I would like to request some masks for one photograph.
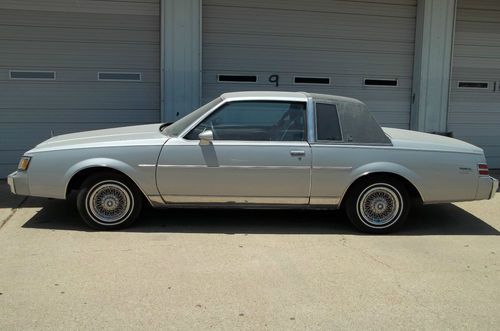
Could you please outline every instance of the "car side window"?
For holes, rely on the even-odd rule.
[[[335,104],[317,103],[315,104],[316,111],[316,137],[318,141],[341,141],[342,137],[339,120],[337,109]]]
[[[187,134],[184,138],[190,140],[199,140],[198,134],[207,130],[211,130],[215,140],[265,141],[302,141],[306,140],[306,104],[301,102],[261,101],[235,101],[224,105],[206,118]]]

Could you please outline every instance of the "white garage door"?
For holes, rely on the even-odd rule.
[[[58,134],[84,130],[159,121],[160,117],[159,74],[160,36],[159,0],[111,1],[91,1],[31,0],[25,1],[8,0],[0,2],[0,178],[15,170],[20,155],[38,143],[50,137],[51,133]]]
[[[379,122],[387,126],[409,128],[416,6],[416,0],[343,1],[327,0],[304,1],[300,0],[203,0],[203,97],[205,101],[223,92],[242,90],[296,90],[341,95],[357,98],[367,103]]]
[[[452,84],[448,117],[448,130],[453,132],[455,137],[468,141],[485,149],[490,168],[500,168],[500,2],[495,0],[468,0],[458,2],[452,78]]]

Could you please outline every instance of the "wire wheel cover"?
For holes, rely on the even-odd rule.
[[[394,221],[398,219],[402,211],[402,199],[400,193],[392,186],[385,184],[374,184],[365,189],[359,196],[357,204],[358,215],[365,224],[374,227],[380,227],[387,226]]]
[[[134,205],[132,193],[127,187],[120,183],[115,181],[105,181],[94,185],[89,191],[86,204],[90,215],[97,223],[107,225],[118,224],[124,221],[130,214]]]

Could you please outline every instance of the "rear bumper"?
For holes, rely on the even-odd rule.
[[[493,181],[491,193],[489,199],[495,198],[494,197],[498,189],[499,185],[499,181],[497,179],[493,178],[492,177]]]
[[[476,196],[476,200],[491,199],[495,196],[497,189],[498,191],[499,184],[498,180],[492,177],[480,177],[479,180],[477,192]]]
[[[17,171],[15,172],[10,174],[7,178],[8,185],[10,186],[10,189],[13,194],[20,195],[29,196],[30,194],[28,180],[28,176],[26,172],[22,171]]]

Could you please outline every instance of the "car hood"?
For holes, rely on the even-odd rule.
[[[460,140],[444,136],[416,131],[391,128],[384,128],[381,129],[390,137],[392,142],[395,147],[437,151],[450,152],[457,152],[479,154],[483,154],[483,150],[476,146]]]
[[[37,152],[49,150],[54,150],[74,148],[105,147],[116,146],[125,146],[146,144],[150,145],[155,144],[163,144],[168,138],[159,131],[161,124],[152,124],[135,126],[131,126],[115,128],[80,132],[56,136],[44,141],[28,152]]]

